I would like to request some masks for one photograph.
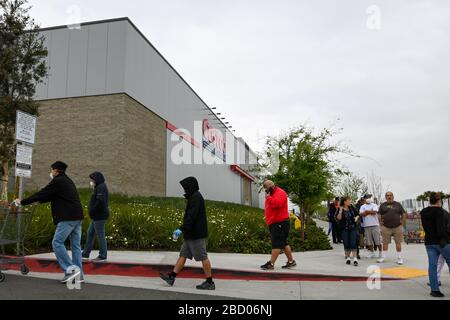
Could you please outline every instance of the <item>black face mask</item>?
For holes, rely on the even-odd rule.
[[[268,194],[272,195],[274,190],[274,187],[271,187],[267,189],[266,192]]]

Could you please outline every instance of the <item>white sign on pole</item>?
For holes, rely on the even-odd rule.
[[[35,144],[35,133],[37,118],[34,116],[24,112],[18,110],[16,114],[16,140],[24,142],[30,144]]]
[[[32,168],[32,156],[33,148],[23,145],[19,145],[18,143],[16,151],[16,160],[15,173],[17,177],[31,178]]]

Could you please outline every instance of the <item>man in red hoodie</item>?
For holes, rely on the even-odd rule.
[[[288,209],[288,198],[286,192],[275,185],[273,181],[268,180],[264,182],[263,186],[266,192],[265,209],[265,215],[266,223],[269,227],[272,243],[272,252],[270,261],[260,267],[261,269],[268,270],[273,270],[275,262],[283,249],[288,259],[286,265],[282,266],[283,269],[288,268],[295,267],[297,262],[293,259],[291,247],[287,243],[287,239],[289,234],[290,224]]]

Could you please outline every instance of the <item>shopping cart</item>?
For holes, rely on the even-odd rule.
[[[1,249],[0,260],[0,282],[5,281],[5,274],[1,271],[8,269],[9,266],[14,265],[20,265],[20,270],[23,275],[29,274],[29,269],[25,263],[25,252],[24,241],[28,226],[31,222],[36,206],[26,207],[28,208],[16,207],[13,205],[6,207],[0,207],[0,245]],[[6,254],[6,248],[10,249],[15,247],[16,255]]]
[[[421,223],[421,219],[419,214],[414,214],[412,215],[408,215],[408,216],[405,222],[404,235],[404,239],[406,244],[411,243],[422,243],[424,240],[424,233],[423,228]]]

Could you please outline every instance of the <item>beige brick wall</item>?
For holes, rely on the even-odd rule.
[[[142,190],[145,190],[144,195],[166,196],[166,163],[167,135],[166,123],[135,100],[126,97],[125,102],[124,129],[124,146],[123,151],[119,153],[125,171],[122,177],[122,182],[125,189],[131,194],[142,194]]]
[[[40,101],[38,124],[36,134],[36,143],[33,155],[33,179],[26,179],[25,186],[26,190],[35,190],[47,184],[49,180],[50,164],[57,160],[65,161],[69,166],[67,173],[74,181],[78,187],[88,187],[89,181],[88,175],[93,171],[99,171],[104,172],[110,192],[118,192],[133,195],[153,195],[164,196],[166,192],[166,134],[165,121],[125,94],[108,95],[48,100]]]

